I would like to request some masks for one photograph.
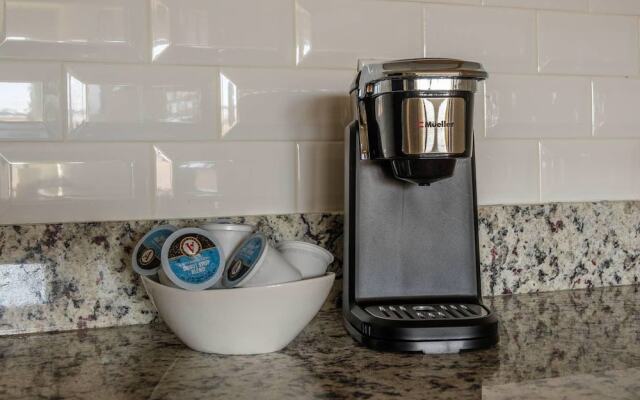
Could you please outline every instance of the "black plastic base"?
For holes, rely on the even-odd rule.
[[[473,306],[476,310],[483,309],[482,314],[475,317],[468,317],[441,319],[427,319],[423,320],[409,319],[400,320],[391,318],[382,318],[372,314],[363,307],[356,304],[349,311],[344,313],[344,323],[347,330],[354,339],[365,346],[376,350],[404,352],[443,353],[454,353],[487,348],[497,344],[499,340],[497,316],[487,308],[479,304]],[[402,308],[409,311],[411,306],[407,305]]]
[[[421,352],[427,354],[437,354],[454,353],[489,348],[495,345],[499,342],[499,335],[486,337],[458,340],[418,341],[390,340],[379,339],[366,336],[356,329],[346,320],[344,320],[345,327],[349,334],[359,343],[369,348],[380,351],[397,352]]]

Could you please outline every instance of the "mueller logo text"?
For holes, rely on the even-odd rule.
[[[429,121],[419,121],[418,123],[418,127],[421,128],[450,128],[454,127],[455,122],[439,121],[441,122]]]

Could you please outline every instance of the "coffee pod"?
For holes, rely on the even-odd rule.
[[[158,281],[162,284],[169,287],[180,289],[182,290],[182,289],[175,285],[167,276],[162,268],[160,268],[158,272]]]
[[[267,240],[263,234],[259,233],[255,233],[248,238],[240,245],[229,259],[226,265],[224,275],[222,281],[223,286],[227,288],[264,286],[300,280],[302,278],[300,272],[286,261],[278,251],[269,245]]]
[[[218,222],[203,224],[201,228],[210,232],[211,232],[221,245],[224,254],[230,255],[234,252],[238,245],[248,238],[255,229],[254,225],[243,224],[239,224],[223,221],[216,221]]]
[[[148,232],[136,245],[132,254],[132,266],[135,272],[142,275],[148,276],[156,274],[161,269],[161,250],[166,239],[178,229],[172,225],[161,225]]]
[[[183,228],[172,233],[164,243],[161,254],[162,268],[167,278],[178,287],[189,290],[203,290],[213,286],[220,280],[224,269],[225,261],[224,253],[219,243],[211,233],[199,228]]]
[[[278,244],[277,248],[285,259],[299,271],[304,279],[312,278],[324,275],[328,267],[334,261],[334,256],[327,250],[317,245],[311,243],[300,241],[285,241]]]

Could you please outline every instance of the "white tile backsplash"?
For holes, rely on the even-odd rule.
[[[162,143],[154,145],[155,155],[155,216],[159,218],[174,218],[249,215],[296,212],[296,195],[295,191],[296,169],[296,147],[294,142],[267,142],[239,143],[219,142],[194,145],[178,143]]]
[[[538,16],[538,57],[539,71],[547,73],[584,74],[609,75],[637,75],[639,55],[638,50],[638,19],[633,17],[592,15],[555,12],[540,12]]]
[[[539,150],[538,141],[532,140],[485,140],[476,142],[477,186],[478,203],[482,205],[501,204],[527,204],[539,202]]]
[[[290,0],[151,0],[152,14],[151,22],[152,30],[152,55],[154,62],[174,64],[238,65],[294,65],[293,39],[294,18]]]
[[[640,180],[637,175],[640,170],[640,140],[625,140],[615,141],[593,140],[551,140],[547,141],[543,140],[541,144],[541,198],[542,202],[565,201],[631,200],[640,198]]]
[[[424,22],[425,26],[425,54],[429,57],[444,57],[468,59],[481,62],[489,72],[536,72],[535,47],[535,12],[527,10],[520,10],[501,8],[486,8],[440,5],[433,4],[425,6]]]
[[[349,118],[348,91],[358,60],[383,60],[411,57],[453,57],[482,62],[491,76],[477,91],[474,114],[479,202],[485,204],[640,199],[640,127],[639,2],[635,0],[258,0],[1,0],[0,75],[0,223],[54,222],[336,211],[343,207],[343,128]]]
[[[61,80],[61,65],[56,63],[40,62],[21,62],[5,61],[0,63],[0,140],[14,140],[18,141],[39,140],[60,140],[62,136],[62,114],[63,88]]]
[[[220,73],[220,116],[222,138],[226,140],[342,140],[349,110],[348,89],[354,75],[353,71],[293,69],[278,69],[236,68],[224,67]]]
[[[640,138],[640,114],[639,110],[640,100],[640,80],[636,79],[614,78],[597,78],[593,80],[593,113],[594,135],[598,137],[607,138],[625,137],[632,138]]]
[[[143,0],[2,0],[0,5],[3,9],[2,28],[3,39],[0,45],[0,58],[75,60],[110,61],[115,62],[139,62],[147,59],[148,30],[147,25],[147,2]]]
[[[484,4],[488,6],[498,6],[539,9],[562,10],[585,11],[589,8],[589,0],[484,0]]]
[[[635,15],[640,15],[640,2],[637,0],[589,0],[589,5],[592,12],[599,13],[597,12],[606,13],[618,14]]]
[[[218,107],[217,85],[218,69],[203,67],[152,67],[125,65],[93,64],[72,64],[66,66],[66,75],[68,95],[68,116],[69,140],[126,141],[163,140],[202,140],[218,138],[216,111]]]
[[[344,144],[340,142],[299,142],[297,146],[298,175],[297,198],[298,212],[304,212],[337,211],[342,210],[344,202]]]
[[[98,146],[82,143],[1,143],[0,151],[0,224],[117,220],[126,219],[147,219],[151,217],[150,186],[152,171],[150,167],[151,146],[144,144],[102,144]]]
[[[506,138],[534,138],[549,137],[554,138],[590,136],[592,128],[591,119],[591,82],[588,78],[574,77],[507,75],[493,75],[487,82],[486,111],[487,137]]]
[[[422,57],[423,51],[421,5],[416,3],[358,0],[296,0],[295,7],[296,29],[296,60],[300,66],[356,68],[358,58],[374,58],[381,59]]]

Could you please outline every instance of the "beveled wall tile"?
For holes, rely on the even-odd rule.
[[[353,72],[336,70],[235,68],[225,67],[220,71],[220,92],[221,128],[222,138],[228,140],[342,140],[349,112],[348,92],[350,83],[354,76]]]
[[[509,75],[493,74],[487,82],[487,105],[486,110],[487,136],[504,138],[585,137],[591,136],[591,83],[588,78],[574,77]]]
[[[62,108],[63,88],[61,82],[62,69],[60,64],[43,62],[21,62],[5,61],[0,63],[0,140],[60,140],[62,136]]]
[[[602,140],[542,140],[541,145],[541,198],[542,202],[559,201],[586,201],[639,199],[640,193],[640,140],[620,140],[616,141]]]
[[[482,205],[503,204],[527,204],[539,202],[539,146],[536,140],[491,140],[476,141],[477,189],[478,203]]]
[[[358,58],[388,59],[421,57],[423,53],[421,6],[415,3],[357,0],[296,0],[296,33],[297,63],[302,66],[325,67],[338,67],[356,69]]]
[[[76,60],[131,62],[145,61],[147,57],[147,4],[145,0],[2,0],[0,5],[4,11],[1,30],[3,38],[0,48],[0,58]]]
[[[541,12],[538,16],[538,67],[540,72],[549,73],[621,75],[638,75],[638,19],[631,17],[592,15],[555,12]]]
[[[497,6],[516,7],[536,9],[572,10],[579,11],[586,11],[588,8],[588,0],[484,0],[484,4],[488,6]]]
[[[344,203],[344,155],[345,151],[343,142],[299,142],[297,146],[298,179],[297,186],[297,200],[298,212],[333,211],[342,211]]]
[[[427,57],[439,57],[460,58],[480,62],[491,72],[532,72],[536,71],[535,46],[535,11],[500,8],[485,8],[429,4],[424,7],[425,41],[425,53]]]
[[[266,214],[295,212],[296,148],[294,142],[244,142],[240,143],[222,142],[218,143],[160,143],[155,145],[155,216],[159,218],[176,218]]]
[[[155,62],[174,64],[239,65],[294,65],[294,32],[293,1],[287,0],[152,0],[152,58]]]
[[[205,67],[176,67],[91,64],[73,64],[66,67],[68,98],[68,135],[71,140],[129,141],[152,140],[192,140],[215,139],[219,136],[216,111],[218,107],[217,84],[218,69]]]
[[[598,137],[607,138],[625,137],[632,138],[640,138],[640,115],[638,107],[640,103],[640,80],[636,79],[614,78],[598,78],[593,80],[593,111],[594,135]]]
[[[145,219],[150,217],[151,146],[146,144],[103,144],[96,146],[91,144],[69,143],[2,143],[0,147],[0,224],[72,222],[116,220]]]
[[[621,14],[632,15],[640,15],[640,3],[636,0],[589,0],[590,5],[590,9],[592,12],[601,13]]]

